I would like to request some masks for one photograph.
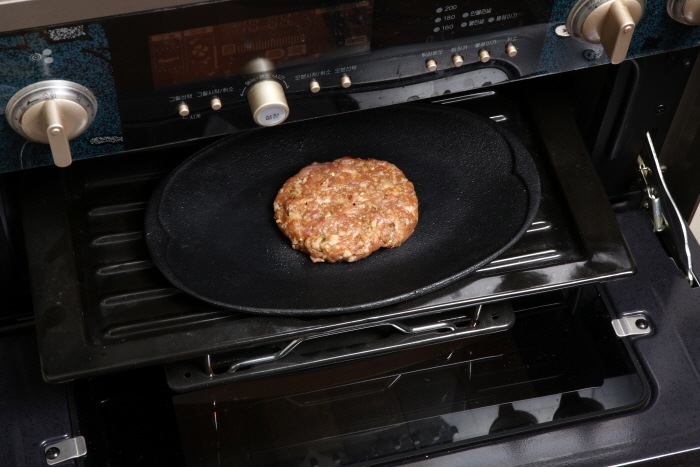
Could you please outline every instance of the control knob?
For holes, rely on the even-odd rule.
[[[82,134],[94,120],[97,110],[97,99],[88,89],[74,82],[59,80],[49,80],[30,85],[17,92],[9,101],[5,110],[6,118],[11,127],[21,135],[31,141],[50,145],[54,163],[61,168],[71,164],[72,158],[69,141]]]
[[[289,114],[289,109],[283,87],[278,81],[271,79],[264,79],[253,84],[247,92],[247,99],[254,119],[257,124],[263,126],[273,126],[281,123],[285,121]]]
[[[602,44],[605,51],[609,58],[611,63],[617,64],[623,61],[627,54],[635,28],[641,18],[646,6],[646,0],[579,0],[572,9],[567,18],[566,27],[569,33],[577,39],[593,44]]]
[[[668,0],[667,5],[667,12],[673,19],[683,24],[690,25],[700,25],[700,0]]]

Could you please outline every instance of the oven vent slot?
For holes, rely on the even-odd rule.
[[[356,327],[348,331],[319,333],[282,342],[207,356],[202,359],[179,362],[167,365],[166,370],[170,386],[177,391],[191,390],[244,379],[257,378],[285,372],[324,365],[398,351],[404,349],[506,330],[514,324],[515,317],[509,301],[458,309],[430,315]]]

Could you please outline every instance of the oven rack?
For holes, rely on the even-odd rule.
[[[178,393],[240,380],[258,378],[275,374],[336,363],[425,345],[434,344],[508,330],[515,324],[515,315],[509,301],[487,304],[429,315],[424,317],[403,319],[314,334],[288,341],[216,355],[207,355],[202,358],[172,363],[165,366],[167,380],[170,387]]]

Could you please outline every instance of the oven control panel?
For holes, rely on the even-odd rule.
[[[25,136],[17,113],[8,114],[8,105],[21,89],[46,81],[69,81],[90,90],[98,108],[91,125],[69,142],[72,160],[158,146],[329,115],[462,92],[517,79],[573,70],[700,44],[700,0],[306,0],[302,2],[255,2],[219,1],[2,34],[0,40],[0,173],[54,163],[50,145]],[[34,104],[15,98],[13,109]],[[38,98],[51,101],[51,93]]]

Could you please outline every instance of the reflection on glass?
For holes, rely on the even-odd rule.
[[[646,395],[644,384],[623,343],[614,336],[609,315],[594,286],[566,291],[513,300],[517,324],[509,331],[382,356],[368,360],[260,380],[245,381],[177,396],[174,401],[188,466],[226,465],[237,466],[324,466],[353,465],[426,449],[469,443],[562,422],[628,409],[644,402]]]
[[[221,24],[153,35],[149,37],[152,73],[155,87],[231,75],[239,73],[246,63],[259,58],[270,60],[278,68],[301,62],[307,63],[322,59],[343,57],[368,52],[370,47],[373,0],[364,0],[355,2]]]

